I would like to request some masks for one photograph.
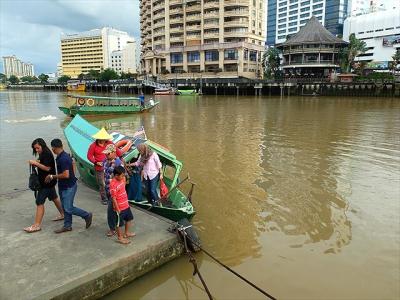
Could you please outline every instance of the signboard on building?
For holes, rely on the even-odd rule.
[[[371,61],[373,62],[368,62],[366,66],[366,69],[383,70],[387,70],[389,66],[389,62],[387,61]]]
[[[382,42],[384,47],[391,47],[395,44],[400,44],[400,35],[393,35],[389,36],[383,37],[383,42]]]

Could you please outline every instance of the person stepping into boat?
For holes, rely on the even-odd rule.
[[[133,215],[128,202],[128,198],[125,187],[126,183],[125,174],[125,169],[121,166],[116,166],[113,172],[114,177],[111,181],[110,186],[110,192],[117,221],[116,225],[117,229],[118,242],[122,244],[128,244],[131,242],[127,239],[135,236],[135,232],[129,232],[133,218]],[[122,234],[122,228],[123,224],[123,220],[125,224],[125,230]]]
[[[109,230],[106,236],[111,236],[115,235],[116,231],[116,224],[115,213],[113,207],[113,203],[110,192],[110,184],[113,177],[113,173],[115,168],[119,166],[123,165],[121,160],[116,156],[116,148],[114,144],[109,144],[103,152],[107,156],[103,163],[104,172],[105,186],[105,190],[107,198],[108,203],[107,212],[107,219]],[[122,223],[123,226],[123,220]]]
[[[51,144],[53,153],[57,155],[56,159],[57,171],[57,175],[51,174],[45,177],[45,182],[49,182],[55,179],[58,180],[59,193],[64,211],[64,226],[61,228],[55,231],[55,233],[60,233],[67,232],[72,230],[72,216],[74,215],[79,216],[84,219],[86,228],[90,227],[92,222],[93,214],[74,206],[74,199],[77,189],[77,179],[75,176],[73,162],[71,156],[64,151],[62,143],[60,139],[52,139]]]
[[[137,146],[140,155],[137,161],[127,165],[130,166],[143,166],[142,175],[142,179],[144,179],[147,187],[148,193],[148,201],[153,205],[158,204],[159,197],[158,195],[157,188],[159,185],[159,180],[163,178],[162,171],[162,165],[159,158],[158,154],[150,149],[146,144],[142,143]]]
[[[103,152],[109,144],[113,144],[111,140],[112,136],[103,128],[92,136],[95,140],[89,147],[87,155],[88,160],[94,164],[96,181],[98,185],[102,204],[107,205],[108,201],[107,200],[107,196],[105,190],[104,176],[104,172],[103,163],[106,158],[105,154]],[[119,158],[122,154],[121,152],[117,147],[116,153]]]
[[[51,151],[47,146],[45,142],[42,138],[36,138],[32,143],[33,155],[38,155],[38,160],[29,160],[29,165],[37,167],[40,186],[40,188],[36,195],[36,212],[34,224],[23,229],[27,232],[30,233],[36,232],[41,230],[41,225],[45,210],[44,204],[47,198],[54,203],[60,214],[52,220],[56,221],[64,219],[64,214],[60,200],[56,192],[55,187],[57,180],[53,180],[45,184],[45,179],[47,175],[51,174],[55,175],[56,171],[54,157]]]

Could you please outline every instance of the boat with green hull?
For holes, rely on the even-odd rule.
[[[196,91],[198,90],[192,89],[185,90],[179,89],[177,91],[178,96],[179,95],[198,95],[200,94]]]
[[[148,201],[145,189],[141,201],[128,200],[130,203],[145,209],[174,221],[178,221],[184,218],[190,219],[194,216],[195,212],[194,208],[191,202],[191,197],[194,185],[193,183],[188,196],[185,195],[180,188],[184,181],[191,182],[187,179],[180,181],[179,176],[182,170],[183,165],[168,149],[152,141],[148,140],[143,130],[134,134],[134,136],[129,136],[116,132],[112,132],[113,142],[117,144],[121,141],[132,141],[132,146],[123,154],[122,159],[126,162],[134,161],[138,155],[137,145],[141,143],[146,143],[151,149],[157,153],[162,163],[162,169],[164,181],[169,190],[168,198],[160,200],[160,205],[152,206]],[[82,181],[92,188],[98,189],[95,177],[94,166],[87,158],[87,152],[90,145],[94,140],[92,136],[100,130],[77,114],[64,130],[65,136],[72,154],[77,163],[77,167]]]
[[[152,99],[146,103],[142,106],[140,103],[140,98],[134,97],[113,97],[97,96],[75,95],[68,95],[68,97],[75,99],[75,104],[69,107],[65,107],[61,106],[58,108],[65,114],[72,117],[78,114],[83,115],[116,115],[136,113],[140,113],[149,111],[155,107],[160,103],[156,102]]]

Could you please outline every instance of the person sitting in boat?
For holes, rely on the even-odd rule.
[[[143,169],[141,173],[142,180],[144,180],[148,193],[148,201],[153,205],[158,204],[159,197],[157,192],[157,188],[159,184],[159,180],[163,178],[162,171],[162,166],[161,162],[157,153],[151,150],[146,144],[142,143],[137,146],[140,155],[137,161],[126,165],[131,166],[143,166]]]
[[[103,152],[109,144],[113,144],[112,140],[111,142],[112,136],[103,128],[92,136],[95,140],[89,147],[87,155],[87,159],[94,164],[96,181],[98,185],[101,199],[101,203],[104,205],[108,205],[105,189],[104,176],[104,172],[103,163],[106,158],[106,156]],[[120,158],[122,154],[121,151],[117,147],[116,151],[116,155]]]

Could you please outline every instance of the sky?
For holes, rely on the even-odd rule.
[[[0,55],[1,61],[0,72],[3,72],[3,56],[16,55],[21,61],[34,63],[35,74],[55,72],[61,58],[60,43],[61,33],[74,33],[107,26],[127,32],[138,41],[140,36],[139,0],[0,0]]]

